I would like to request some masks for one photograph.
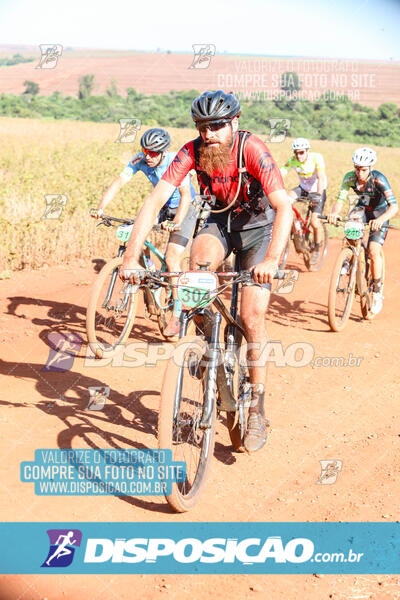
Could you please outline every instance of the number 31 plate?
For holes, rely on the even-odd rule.
[[[183,307],[190,308],[194,308],[200,306],[205,306],[214,300],[213,293],[216,289],[218,285],[218,280],[216,274],[203,271],[194,271],[181,274],[178,279],[178,296],[182,303]]]

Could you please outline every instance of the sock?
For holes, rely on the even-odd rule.
[[[251,384],[251,405],[248,413],[258,413],[264,416],[264,388],[263,384]]]
[[[173,314],[174,316],[179,317],[182,311],[182,304],[180,300],[178,299],[174,299]]]

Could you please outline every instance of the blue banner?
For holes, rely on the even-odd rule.
[[[0,572],[4,574],[42,574],[46,573],[83,574],[107,573],[156,574],[178,573],[183,574],[300,574],[315,573],[338,574],[400,574],[400,523],[2,523],[0,537]]]
[[[141,450],[87,449],[83,450],[47,449],[36,449],[35,454],[35,461],[23,461],[20,466],[21,481],[34,483],[36,495],[115,495],[122,496],[171,494],[172,483],[186,481],[186,463],[182,461],[172,461],[172,451],[165,449],[155,450],[145,449]]]

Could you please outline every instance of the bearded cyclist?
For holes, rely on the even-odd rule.
[[[191,250],[191,268],[195,268],[200,263],[209,262],[212,271],[234,250],[238,253],[239,269],[252,269],[255,283],[243,287],[240,310],[241,320],[249,347],[247,354],[252,391],[252,398],[244,441],[247,452],[259,450],[266,443],[268,422],[264,415],[264,393],[266,377],[266,368],[262,366],[253,366],[257,361],[267,341],[265,322],[272,280],[277,270],[278,262],[287,240],[292,222],[291,205],[278,167],[264,143],[251,133],[239,130],[240,104],[235,96],[219,90],[206,92],[192,102],[191,114],[200,136],[183,146],[151,195],[145,201],[136,222],[120,271],[122,279],[132,276],[132,270],[140,269],[138,257],[158,207],[163,205],[174,187],[179,186],[192,168],[196,170],[201,193],[217,199],[213,210],[221,211],[210,215],[194,240]]]
[[[326,198],[327,178],[325,172],[325,166],[323,157],[320,153],[310,152],[310,143],[308,139],[302,138],[297,138],[292,142],[293,155],[280,170],[284,177],[292,167],[295,169],[298,175],[300,184],[288,193],[294,202],[297,198],[309,199],[312,213],[311,218],[311,225],[313,229],[314,239],[315,244],[311,256],[310,264],[316,264],[322,244],[323,232],[322,226],[318,216],[322,214]]]
[[[180,271],[181,260],[196,223],[196,211],[192,203],[195,196],[195,191],[190,179],[190,175],[186,176],[177,188],[173,189],[155,217],[164,229],[171,232],[165,258],[168,271]],[[132,176],[140,170],[145,174],[151,183],[155,187],[175,157],[175,152],[166,152],[171,143],[170,135],[166,130],[159,128],[153,128],[148,130],[142,135],[140,143],[142,151],[135,155],[119,176],[112,183],[103,195],[96,212],[92,216],[100,218],[105,208],[125,184],[131,180]],[[174,303],[172,316],[163,333],[167,337],[175,337],[179,332],[179,318],[181,310],[181,304],[177,297],[176,289],[172,288]],[[179,231],[173,232],[176,227]]]
[[[371,311],[375,315],[381,311],[383,303],[383,296],[381,291],[382,261],[380,249],[383,245],[387,235],[389,221],[398,211],[397,202],[387,179],[381,172],[371,169],[377,160],[376,152],[372,149],[367,147],[357,148],[353,154],[352,159],[354,166],[354,170],[347,173],[343,179],[337,200],[328,216],[329,223],[335,224],[348,195],[351,189],[358,197],[358,201],[351,213],[361,214],[362,220],[370,225],[370,230],[368,242],[368,251],[371,262],[371,266],[373,281],[373,297]]]

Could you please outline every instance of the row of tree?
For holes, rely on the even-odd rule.
[[[0,58],[0,66],[12,66],[20,63],[31,62],[35,60],[33,57],[24,58],[21,54],[17,53],[18,54],[14,54],[11,58],[4,57],[6,58]]]
[[[284,96],[273,100],[256,97],[241,100],[242,109],[241,126],[254,132],[265,134],[269,129],[272,136],[277,129],[282,129],[291,137],[303,136],[311,138],[390,146],[400,146],[400,109],[395,103],[384,103],[377,110],[351,101],[347,96],[336,96],[333,90],[324,94],[314,102],[304,99],[296,99],[295,91],[298,85],[286,88]],[[25,81],[25,92],[20,96],[5,94],[0,95],[0,115],[26,117],[79,120],[101,122],[115,122],[122,118],[136,118],[148,125],[180,127],[193,127],[190,111],[191,102],[200,92],[196,90],[181,91],[160,95],[147,95],[137,92],[133,87],[127,88],[125,98],[119,94],[116,81],[112,80],[104,95],[92,96],[95,82],[93,75],[86,75],[79,80],[78,96],[64,96],[58,91],[49,96],[39,96],[39,86],[34,82]]]

